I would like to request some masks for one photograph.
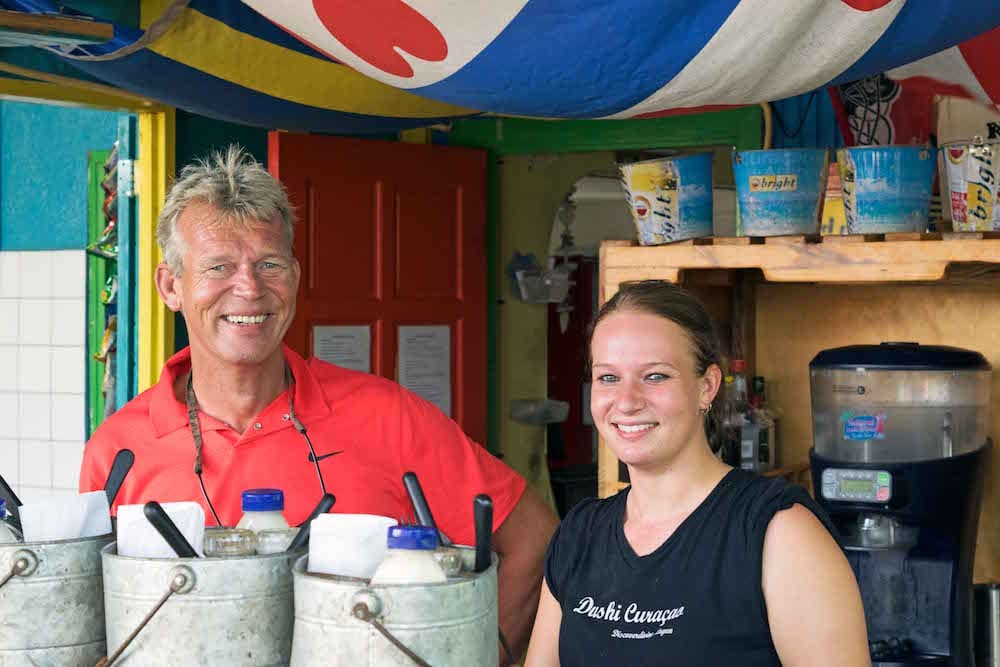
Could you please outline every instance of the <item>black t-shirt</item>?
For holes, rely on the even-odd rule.
[[[581,502],[567,515],[549,545],[545,563],[545,580],[562,610],[558,653],[562,667],[606,665],[645,665],[745,667],[781,665],[771,639],[761,582],[763,541],[768,524],[775,513],[799,503],[810,509],[834,533],[827,517],[804,489],[779,479],[769,479],[736,469],[729,472],[709,495],[659,548],[644,557],[637,556],[625,538],[623,524],[628,488],[611,498]]]

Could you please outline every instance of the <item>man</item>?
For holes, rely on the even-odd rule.
[[[557,519],[523,479],[466,437],[457,425],[425,401],[392,382],[316,360],[305,361],[281,342],[294,316],[301,267],[292,254],[294,214],[283,187],[238,146],[227,151],[185,168],[168,194],[156,234],[166,260],[157,267],[155,284],[167,308],[184,315],[191,345],[168,360],[158,382],[105,421],[85,447],[80,491],[102,489],[115,452],[126,447],[135,453],[135,462],[114,505],[188,500],[202,503],[209,524],[235,525],[241,515],[241,490],[267,486],[285,491],[285,517],[294,526],[305,520],[326,489],[338,498],[333,511],[378,514],[403,519],[413,515],[401,478],[408,469],[417,472],[439,528],[456,543],[473,544],[473,497],[487,492],[494,501],[494,548],[500,555],[500,622],[516,653],[524,651],[537,605],[543,553]]]

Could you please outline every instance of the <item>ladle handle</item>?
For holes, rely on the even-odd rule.
[[[133,465],[135,458],[134,453],[128,449],[122,449],[117,452],[115,456],[110,470],[107,477],[104,489],[107,497],[109,507],[112,507],[124,480]]]
[[[319,516],[326,513],[332,508],[336,501],[335,495],[326,492],[321,498],[319,502],[305,522],[301,524],[299,530],[286,550],[286,552],[292,552],[302,548],[309,542],[311,522]]]
[[[422,525],[434,528],[437,532],[440,544],[446,546],[450,546],[451,542],[445,535],[438,530],[431,511],[429,505],[426,500],[416,473],[409,471],[403,474],[403,482],[406,489],[418,521]]]
[[[155,501],[145,503],[143,511],[147,519],[180,558],[195,558],[199,557],[191,545],[173,522],[159,503]]]
[[[490,565],[492,557],[491,545],[492,541],[493,507],[492,499],[487,494],[478,494],[474,500],[475,555],[475,566],[474,571],[477,573],[485,571]]]

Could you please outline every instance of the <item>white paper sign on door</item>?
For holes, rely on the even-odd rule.
[[[367,373],[371,372],[371,342],[370,327],[366,325],[358,326],[313,326],[313,345],[312,356],[339,366]]]
[[[432,326],[399,326],[398,331],[398,380],[401,385],[437,406],[440,410],[450,417],[451,413],[450,340],[450,327],[446,324]]]

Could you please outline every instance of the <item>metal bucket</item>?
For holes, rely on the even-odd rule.
[[[153,611],[151,619],[113,662],[114,666],[235,665],[276,666],[289,664],[293,612],[291,565],[297,554],[279,554],[231,558],[150,559],[119,556],[113,542],[102,550],[108,649],[115,653]]]
[[[0,580],[12,575],[0,588],[0,665],[7,667],[33,666],[42,667],[92,667],[105,653],[103,600],[100,550],[113,539],[110,535],[82,539],[45,542],[13,543],[0,545]]]
[[[702,153],[691,155],[656,159],[620,165],[620,172],[627,203],[636,226],[638,242],[642,245],[657,245],[688,239],[711,236],[713,232],[713,153]]]
[[[828,172],[829,154],[828,149],[784,149],[776,150],[733,151],[732,158],[739,208],[737,236],[771,236],[797,234],[815,234],[819,232],[820,216]]]
[[[452,578],[441,584],[397,586],[369,586],[367,580],[306,573],[308,556],[302,556],[293,567],[295,594],[295,623],[291,666],[299,667],[323,664],[356,667],[413,667],[418,664],[429,664],[435,667],[497,666],[499,656],[497,592],[497,561],[495,555],[491,567],[481,573]],[[418,656],[422,663],[409,656],[390,636]]]
[[[958,142],[945,144],[942,149],[950,199],[953,229],[959,232],[1000,231],[1000,208],[997,204],[998,188],[997,178],[1000,167],[1000,141],[986,141],[976,136],[972,142]]]
[[[923,232],[927,229],[933,179],[936,167],[936,151],[920,146],[867,146],[838,149],[837,155],[842,184],[843,200],[849,234],[904,232]]]

